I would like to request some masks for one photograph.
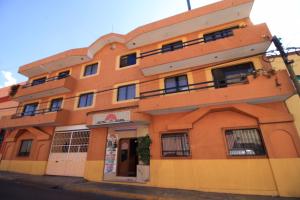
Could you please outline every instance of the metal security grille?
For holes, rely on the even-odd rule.
[[[260,133],[258,129],[252,128],[254,129],[248,129],[230,130],[226,130],[225,134],[229,151],[229,155],[233,156],[238,155],[238,156],[245,155],[264,155],[266,154],[265,150]]]
[[[88,130],[76,130],[72,131],[60,131],[55,133],[51,148],[51,153],[68,153],[83,152],[87,152],[88,148],[89,139],[90,131]]]

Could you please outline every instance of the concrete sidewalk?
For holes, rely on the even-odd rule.
[[[37,176],[14,173],[6,172],[0,172],[0,179],[4,180],[8,180],[26,183],[43,185],[55,189],[63,189],[67,190],[84,192],[88,192],[111,196],[116,197],[128,198],[133,199],[149,199],[170,200],[180,199],[193,200],[235,200],[277,200],[300,199],[298,198],[285,198],[264,196],[244,195],[239,195],[219,193],[215,193],[192,191],[186,190],[170,189],[166,189],[150,187],[136,186],[119,184],[103,183],[99,183],[91,182],[87,181],[82,178],[67,177],[53,176]]]

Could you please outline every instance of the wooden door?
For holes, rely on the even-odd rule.
[[[127,138],[125,139],[120,139],[119,143],[118,156],[118,168],[117,175],[120,176],[136,176],[137,155],[136,152],[136,138]]]

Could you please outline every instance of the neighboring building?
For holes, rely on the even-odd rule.
[[[14,101],[12,101],[9,95],[10,89],[10,87],[3,87],[5,88],[0,88],[0,121],[3,116],[11,115],[15,113],[16,111],[16,107],[18,106],[18,102]],[[5,146],[5,142],[4,142],[8,132],[5,128],[0,126],[0,160],[1,162],[3,151],[4,153]]]
[[[270,64],[264,62],[259,54],[265,52],[270,46],[272,37],[266,24],[253,25],[249,17],[254,0],[226,0],[139,27],[125,35],[111,33],[100,38],[86,48],[69,50],[20,67],[19,72],[28,77],[28,83],[20,88],[13,99],[21,103],[15,115],[2,116],[0,126],[10,130],[0,168],[4,170],[41,175],[46,174],[68,176],[80,176],[92,181],[128,182],[150,186],[220,192],[267,195],[300,196],[300,143],[293,117],[287,110],[285,102],[295,91],[286,70],[278,70],[274,76]],[[152,137],[150,166],[141,165],[136,152],[137,138],[148,134]]]
[[[300,136],[300,100],[299,95],[295,94],[286,100],[286,102],[289,112],[293,114],[295,120],[295,124],[298,131],[298,135]],[[299,51],[297,55],[294,51],[293,53],[289,53],[289,59],[294,61],[293,66],[294,72],[295,70],[296,77],[299,81],[300,83],[300,53]],[[279,56],[275,57],[270,59],[272,65],[275,70],[279,70],[286,69],[286,67],[281,57]]]

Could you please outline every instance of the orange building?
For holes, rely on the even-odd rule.
[[[247,194],[293,196],[300,196],[300,142],[294,123],[294,119],[286,107],[285,100],[296,93],[286,70],[274,71],[269,63],[264,62],[261,56],[270,46],[272,36],[266,24],[253,25],[249,17],[254,0],[225,0],[142,26],[124,35],[112,33],[101,37],[88,47],[70,50],[21,66],[19,72],[28,77],[28,83],[20,87],[13,98],[20,104],[15,114],[1,117],[0,126],[10,131],[0,166],[1,170],[43,175],[80,176],[92,181],[103,181],[160,187]],[[137,155],[138,139],[149,135],[152,142],[150,148],[150,164],[141,162],[141,157]]]
[[[18,102],[14,101],[11,100],[10,95],[10,87],[3,87],[5,88],[0,88],[0,119],[4,116],[11,115],[15,113],[16,111],[16,107],[18,106]],[[4,154],[5,146],[5,138],[6,138],[8,134],[7,133],[8,131],[4,128],[0,126],[0,161],[1,163],[3,152]]]

